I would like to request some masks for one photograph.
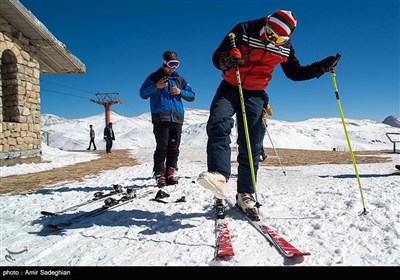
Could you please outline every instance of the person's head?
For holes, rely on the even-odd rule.
[[[180,63],[178,59],[178,56],[176,52],[174,51],[165,51],[163,54],[163,59],[162,63],[164,70],[168,75],[172,74],[175,70],[175,69],[179,67]]]
[[[292,34],[297,24],[297,20],[295,15],[293,12],[284,10],[279,10],[265,18],[264,26],[260,32],[261,39],[265,45],[271,43],[275,45],[281,45],[285,43],[289,38]]]
[[[94,126],[90,124],[89,127],[92,128]]]
[[[112,126],[112,122],[108,122],[110,123],[107,125]]]

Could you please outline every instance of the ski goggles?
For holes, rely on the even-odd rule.
[[[265,35],[268,41],[269,41],[273,44],[277,45],[281,45],[287,41],[288,39],[288,37],[283,37],[278,35],[267,25],[266,24],[264,28],[265,30]]]
[[[164,60],[163,62],[166,66],[170,68],[175,69],[179,67],[180,63],[178,60],[174,60],[166,61]]]

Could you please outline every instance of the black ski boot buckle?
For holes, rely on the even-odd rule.
[[[130,198],[135,198],[136,196],[136,189],[132,188],[127,188],[126,192],[126,196]]]
[[[103,192],[99,191],[95,193],[94,194],[94,198],[101,198],[103,196]]]
[[[120,193],[123,192],[123,187],[122,186],[118,184],[114,184],[113,186],[114,190],[116,193]]]
[[[217,219],[223,219],[225,218],[225,214],[226,206],[224,203],[225,202],[221,199],[216,199],[215,204],[216,211],[216,215]]]
[[[157,193],[155,197],[156,200],[163,199],[161,198],[169,197],[170,195],[164,191],[160,189]]]
[[[182,196],[182,197],[176,200],[175,202],[178,202],[176,203],[181,202],[186,202],[186,200],[185,196]]]
[[[104,200],[104,203],[103,207],[107,208],[112,206],[118,204],[119,201],[114,198],[110,197]]]

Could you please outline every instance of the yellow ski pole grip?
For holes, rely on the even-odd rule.
[[[236,47],[236,43],[235,41],[236,35],[232,32],[228,34],[228,38],[229,37],[232,48],[235,48]]]

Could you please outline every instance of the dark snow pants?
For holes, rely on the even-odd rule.
[[[110,138],[105,138],[106,144],[106,151],[107,153],[111,152],[111,151],[113,144],[113,140]]]
[[[95,144],[95,138],[93,137],[91,138],[90,139],[89,146],[88,150],[90,150],[92,144],[93,144],[95,151],[97,148]]]
[[[153,170],[155,174],[160,173],[165,171],[166,167],[172,167],[178,169],[177,165],[179,154],[179,150],[181,139],[182,128],[182,124],[170,122],[160,122],[153,125],[153,132],[155,136],[156,144],[156,148],[154,154],[154,165]]]
[[[231,174],[231,151],[230,146],[231,140],[230,135],[235,121],[232,117],[236,114],[238,134],[237,145],[238,143],[238,158],[237,156],[238,168],[237,192],[241,193],[245,192],[250,193],[254,193],[254,189],[249,162],[241,105],[239,91],[237,87],[222,81],[214,97],[210,107],[210,115],[207,124],[207,133],[208,137],[207,148],[207,159],[208,171],[216,171],[229,178]],[[245,108],[254,168],[255,176],[257,176],[258,168],[262,145],[262,140],[263,132],[262,128],[263,124],[262,119],[263,105],[264,101],[261,95],[266,93],[263,91],[257,91],[243,90],[245,104]]]

